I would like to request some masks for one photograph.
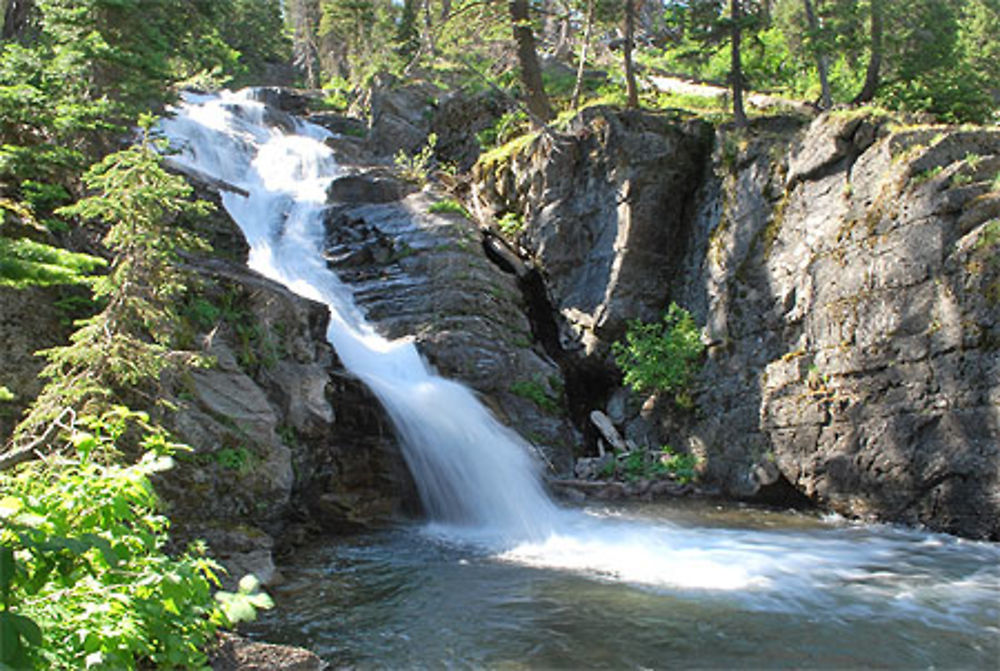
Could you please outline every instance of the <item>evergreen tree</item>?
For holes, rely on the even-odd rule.
[[[155,383],[164,369],[170,364],[169,347],[177,321],[176,300],[185,288],[184,275],[178,268],[179,252],[206,249],[202,240],[178,224],[184,215],[202,215],[208,211],[209,203],[190,200],[191,188],[182,177],[164,172],[158,150],[163,146],[151,136],[152,118],[143,120],[144,135],[138,144],[110,155],[92,167],[83,180],[93,194],[61,210],[61,214],[101,223],[108,227],[102,242],[115,256],[109,273],[94,283],[94,295],[105,306],[98,314],[81,322],[69,345],[46,351],[49,363],[42,374],[50,380],[16,431],[23,442],[37,435],[68,406],[83,414],[99,415],[105,406],[127,389],[139,390],[142,384]]]

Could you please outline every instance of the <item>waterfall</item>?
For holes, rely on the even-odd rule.
[[[389,341],[377,334],[355,304],[350,290],[328,268],[322,256],[327,187],[340,172],[331,150],[323,143],[329,132],[298,120],[293,133],[268,125],[269,111],[245,92],[209,96],[191,95],[161,127],[179,153],[172,160],[199,172],[239,187],[249,195],[225,191],[222,202],[243,232],[250,247],[249,266],[301,295],[327,304],[331,312],[327,336],[346,367],[369,386],[389,412],[432,525],[428,530],[449,540],[470,541],[501,561],[566,570],[674,590],[712,590],[741,596],[750,610],[791,610],[828,609],[847,591],[861,603],[887,608],[892,615],[976,626],[974,614],[996,603],[1000,548],[921,532],[832,525],[800,533],[767,530],[708,528],[639,516],[630,518],[615,510],[559,510],[546,495],[528,445],[512,431],[498,423],[465,387],[434,374],[409,339]],[[929,588],[924,558],[933,552],[959,568],[938,577],[943,589]]]
[[[354,302],[350,290],[327,267],[322,255],[327,186],[340,172],[331,150],[323,142],[330,134],[322,128],[297,120],[294,134],[268,125],[268,108],[252,99],[252,91],[209,96],[189,95],[173,117],[163,120],[160,126],[178,153],[173,162],[239,187],[250,195],[223,192],[223,205],[242,230],[250,247],[249,267],[305,297],[327,304],[331,312],[327,336],[347,369],[365,382],[378,397],[392,420],[423,503],[432,521],[490,533],[510,543],[543,538],[551,531],[558,512],[542,488],[539,469],[526,443],[513,431],[497,422],[466,387],[438,376],[424,362],[411,339],[388,341],[372,329]]]

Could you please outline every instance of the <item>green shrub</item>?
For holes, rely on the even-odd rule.
[[[697,476],[698,457],[690,454],[680,454],[668,445],[663,445],[658,452],[640,448],[627,452],[623,458],[609,461],[602,472],[602,476],[610,478],[617,476],[631,482],[641,479],[654,479],[668,477],[684,484],[692,482]]]
[[[426,144],[415,154],[410,155],[400,149],[393,160],[404,180],[423,185],[427,180],[434,160],[434,151],[438,139],[436,133],[429,133]]]
[[[504,235],[512,237],[515,236],[524,230],[524,221],[521,215],[511,212],[507,212],[499,219],[497,223],[500,230]]]
[[[69,437],[72,456],[31,465],[0,477],[4,495],[0,499],[0,646],[0,668],[111,669],[202,667],[206,662],[206,649],[213,643],[216,631],[271,605],[269,597],[256,591],[256,581],[242,581],[239,593],[213,596],[220,567],[206,555],[204,543],[193,544],[184,554],[166,554],[168,520],[157,512],[158,500],[148,477],[171,466],[169,453],[176,448],[163,433],[147,434],[142,445],[149,451],[136,463],[126,466],[105,461],[115,450],[113,443],[123,430],[118,417],[107,420],[86,419],[89,431],[74,430]]]
[[[688,483],[694,480],[697,474],[696,470],[699,460],[695,455],[677,453],[670,445],[663,445],[657,459],[657,464],[660,471],[664,473],[670,474],[673,478],[682,483]]]
[[[529,127],[529,121],[527,116],[522,110],[518,109],[504,114],[492,125],[476,133],[477,140],[482,150],[489,150],[503,145],[526,132]]]
[[[612,352],[616,363],[624,374],[624,383],[637,392],[659,391],[672,392],[680,406],[690,405],[687,389],[696,371],[696,367],[704,349],[701,339],[701,332],[688,311],[672,303],[660,322],[646,323],[636,320],[630,322],[624,340],[612,344]]]

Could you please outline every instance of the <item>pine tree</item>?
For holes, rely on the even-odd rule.
[[[108,226],[102,242],[115,256],[109,273],[94,283],[94,297],[105,305],[99,313],[79,323],[69,345],[45,351],[49,363],[42,374],[50,380],[15,433],[22,442],[37,435],[68,406],[83,414],[99,414],[105,404],[125,389],[141,390],[142,385],[157,382],[161,373],[171,364],[170,344],[178,319],[175,304],[185,288],[185,276],[178,264],[181,252],[207,249],[204,241],[178,224],[185,215],[203,216],[211,207],[207,202],[190,200],[191,188],[182,177],[169,174],[161,167],[161,142],[152,136],[152,117],[143,118],[144,137],[135,145],[106,157],[87,172],[84,181],[93,194],[64,209],[60,213]]]

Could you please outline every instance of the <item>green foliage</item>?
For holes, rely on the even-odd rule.
[[[561,407],[561,390],[551,390],[541,378],[536,378],[531,380],[517,380],[510,385],[510,392],[516,395],[531,401],[540,408],[550,414],[559,414]]]
[[[624,373],[624,383],[637,391],[660,391],[673,392],[678,403],[682,405],[690,404],[686,392],[696,371],[696,366],[704,350],[699,329],[688,311],[672,303],[661,321],[647,324],[637,320],[630,322],[624,340],[612,344],[612,350],[616,363]]]
[[[87,254],[70,252],[64,249],[25,238],[12,239],[7,237],[0,237],[0,286],[19,288],[30,286],[43,286],[78,283],[87,281],[89,273],[106,265],[106,260]]]
[[[484,151],[503,145],[529,130],[529,121],[527,116],[520,108],[502,115],[490,126],[478,132],[476,136],[480,146]]]
[[[501,232],[505,235],[511,237],[515,236],[524,230],[524,221],[522,216],[516,213],[511,212],[507,212],[498,220],[497,224]]]
[[[169,365],[168,346],[178,325],[177,300],[185,289],[184,274],[177,268],[178,252],[206,249],[202,240],[175,224],[182,215],[201,215],[208,211],[209,203],[190,200],[191,188],[182,178],[164,171],[156,148],[161,144],[150,136],[151,119],[144,120],[146,133],[138,144],[111,155],[93,166],[83,179],[94,194],[60,210],[64,216],[76,216],[108,225],[102,242],[115,256],[110,272],[93,282],[95,297],[106,305],[98,314],[80,321],[69,345],[45,351],[49,363],[42,373],[50,380],[17,430],[23,437],[50,423],[67,405],[92,414],[117,390],[159,380],[160,373]]]
[[[16,397],[6,386],[0,385],[0,402],[8,402],[13,401]]]
[[[329,79],[322,87],[324,92],[323,107],[337,111],[344,111],[350,106],[352,91],[353,87],[349,81],[342,77],[334,76]]]
[[[128,412],[109,419],[88,418],[89,431],[74,430],[69,437],[70,456],[24,467],[19,473],[1,475],[4,495],[0,500],[0,590],[4,615],[0,620],[0,634],[3,638],[2,662],[8,666],[62,669],[93,668],[122,669],[200,667],[217,628],[251,617],[256,608],[270,608],[270,599],[256,591],[255,580],[243,580],[237,594],[212,594],[220,567],[205,555],[204,544],[193,544],[185,553],[166,554],[168,520],[157,512],[157,498],[148,477],[170,466],[169,452],[177,448],[161,433],[148,434],[142,442],[149,451],[134,465],[107,463],[102,456],[116,451],[113,441],[121,435],[120,421]]]
[[[1000,241],[1000,219],[995,219],[985,223],[982,227],[980,232],[973,246],[973,250],[990,249],[997,246]],[[998,175],[998,181],[1000,181],[1000,175]]]
[[[254,463],[254,455],[243,446],[235,448],[223,448],[214,453],[214,460],[223,468],[241,473],[247,473]]]
[[[668,445],[663,445],[657,458],[657,468],[683,484],[691,482],[697,477],[697,468],[699,461],[695,455],[678,453]]]
[[[694,481],[697,477],[698,458],[694,455],[677,453],[670,445],[664,445],[657,451],[640,448],[627,452],[608,462],[601,474],[605,477],[610,478],[619,477],[631,482],[643,479],[657,479],[666,477],[684,484]]]
[[[472,218],[464,206],[453,199],[447,198],[435,202],[428,208],[430,213],[441,213],[446,214],[448,213],[457,214],[468,219]]]
[[[429,133],[426,144],[415,154],[409,155],[402,150],[397,151],[394,162],[404,180],[419,184],[426,183],[434,161],[434,150],[438,139],[436,133]]]

